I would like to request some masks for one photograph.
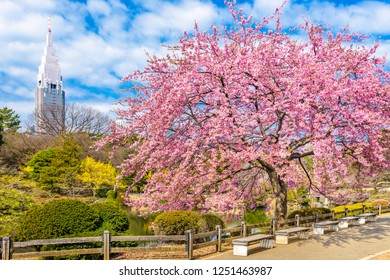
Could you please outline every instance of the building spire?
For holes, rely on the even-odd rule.
[[[62,122],[65,103],[65,93],[62,87],[62,79],[60,67],[53,43],[51,28],[51,19],[49,15],[48,20],[48,29],[46,45],[44,51],[38,71],[37,80],[37,86],[35,90],[35,121],[34,128],[36,133],[56,133],[57,127]]]

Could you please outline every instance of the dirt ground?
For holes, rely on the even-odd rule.
[[[154,251],[146,252],[140,250],[140,251],[129,252],[116,255],[113,259],[122,260],[130,259],[135,260],[145,260],[162,259],[173,260],[178,259],[187,260],[187,253],[182,251],[168,251],[158,252]],[[206,247],[208,248],[199,249],[194,251],[194,259],[200,260],[208,257],[218,253],[215,252],[215,247]],[[385,253],[377,255],[368,260],[390,260],[390,251],[386,251]],[[232,249],[232,244],[223,244],[222,249],[222,253]]]
[[[149,260],[158,259],[165,259],[169,260],[174,259],[180,259],[187,260],[187,253],[183,250],[177,251],[173,246],[172,250],[160,251],[162,252],[156,251],[135,251],[118,254],[111,259],[124,260],[128,259],[139,260],[144,260],[151,259]],[[216,254],[216,250],[214,246],[210,246],[205,248],[194,250],[193,259],[200,259]],[[232,244],[222,244],[222,253],[232,249]]]

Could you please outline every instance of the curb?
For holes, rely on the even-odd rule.
[[[373,258],[383,254],[390,253],[390,249],[388,250],[387,250],[374,254],[368,256],[360,260],[371,260]]]

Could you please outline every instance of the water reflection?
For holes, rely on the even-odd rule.
[[[129,215],[130,223],[129,228],[126,232],[130,235],[137,235],[135,236],[142,235],[150,235],[152,234],[148,228],[149,225],[148,220],[142,217],[137,216],[134,212],[130,212]]]

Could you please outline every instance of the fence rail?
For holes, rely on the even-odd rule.
[[[13,245],[14,248],[19,248],[35,246],[44,245],[55,245],[62,244],[60,245],[69,244],[87,243],[92,242],[101,242],[103,241],[101,236],[97,236],[99,237],[85,237],[69,238],[49,239],[32,240],[28,241],[20,242],[14,242]]]
[[[45,257],[54,257],[74,255],[101,254],[105,260],[110,260],[110,253],[120,253],[138,251],[186,251],[188,259],[193,259],[193,254],[194,250],[211,246],[215,246],[216,252],[220,252],[222,243],[230,243],[235,239],[266,231],[274,234],[278,227],[285,226],[288,224],[296,226],[311,225],[316,222],[326,219],[335,219],[339,216],[345,217],[357,212],[361,213],[368,212],[374,212],[379,215],[390,212],[390,205],[384,206],[378,205],[378,207],[363,207],[350,211],[347,207],[345,211],[320,214],[316,213],[312,216],[304,217],[297,215],[293,218],[287,219],[284,225],[279,224],[275,219],[267,223],[248,225],[243,221],[240,226],[224,229],[217,225],[216,230],[204,233],[193,233],[190,229],[185,235],[165,235],[143,236],[111,236],[110,231],[104,231],[103,236],[85,237],[80,237],[32,240],[21,242],[12,242],[11,237],[5,237],[0,240],[0,254],[2,260],[38,258]],[[17,252],[19,248],[34,250],[34,246],[77,244],[84,244],[86,243],[101,243],[103,247],[93,248],[57,250]],[[144,247],[113,247],[112,243],[117,241],[150,242],[155,242],[159,243],[166,242],[181,243],[182,245],[168,247],[154,247],[150,248]],[[259,229],[254,232],[253,229]]]

